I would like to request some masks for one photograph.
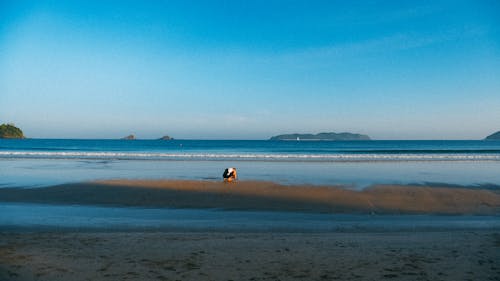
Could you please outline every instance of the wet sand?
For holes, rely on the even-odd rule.
[[[207,229],[177,232],[156,230],[88,229],[83,231],[33,227],[8,229],[0,227],[0,280],[19,281],[32,280],[274,280],[500,280],[500,228],[484,226],[480,229],[438,228],[419,228],[396,231],[386,231],[375,228],[304,233],[298,232],[273,232],[225,231],[211,232]],[[62,185],[35,189],[7,188],[0,189],[0,202],[20,202],[65,205],[117,206],[149,208],[214,208],[230,210],[257,210],[323,213],[440,214],[487,214],[497,216],[500,212],[500,193],[495,190],[453,187],[405,186],[380,185],[357,191],[337,186],[290,186],[267,182],[240,182],[233,184],[205,181],[140,180],[114,180]]]
[[[372,233],[323,233],[319,234],[253,233],[144,233],[136,232],[120,233],[98,232],[90,233],[40,232],[0,233],[0,280],[166,280],[454,280],[500,280],[500,232],[491,230],[477,231]]]
[[[233,210],[291,211],[325,213],[359,213],[396,214],[462,214],[493,215],[500,214],[500,192],[496,190],[457,187],[377,185],[358,191],[336,186],[282,185],[270,182],[242,181],[233,184],[211,181],[142,180],[110,180],[92,182],[60,185],[51,187],[27,189],[19,188],[0,188],[0,202],[14,202],[111,206],[159,207],[176,208],[215,208]]]

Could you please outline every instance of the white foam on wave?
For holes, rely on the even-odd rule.
[[[269,153],[265,154],[259,153],[174,153],[116,152],[77,152],[73,151],[69,152],[65,151],[0,151],[0,158],[12,158],[51,159],[105,159],[128,160],[237,160],[284,161],[328,161],[337,162],[374,161],[500,161],[500,154],[488,153],[441,153],[437,154],[431,153],[417,153],[395,154],[373,153],[365,153],[361,154],[355,153],[321,154],[291,154]]]

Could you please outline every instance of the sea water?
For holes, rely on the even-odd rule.
[[[266,141],[248,140],[94,140],[40,139],[26,139],[20,140],[0,139],[0,187],[35,187],[74,182],[108,179],[169,179],[220,180],[223,170],[228,167],[237,167],[240,180],[258,180],[273,181],[285,184],[342,185],[359,189],[375,184],[445,184],[471,186],[480,185],[495,188],[500,186],[500,141]]]
[[[500,221],[497,216],[479,216],[465,215],[461,216],[405,215],[371,215],[349,214],[328,214],[289,212],[250,211],[229,211],[210,209],[124,208],[116,207],[80,206],[65,206],[38,204],[10,203],[0,203],[0,230],[23,229],[30,230],[34,228],[39,230],[78,231],[171,231],[248,232],[299,232],[303,233],[340,231],[347,232],[370,231],[424,231],[500,229]]]
[[[240,180],[262,180],[290,184],[331,185],[342,185],[348,188],[361,189],[374,184],[447,184],[474,187],[500,188],[500,142],[494,141],[368,141],[336,142],[193,140],[73,140],[39,139],[10,140],[0,139],[0,188],[12,187],[35,188],[58,184],[105,179],[166,179],[221,180],[223,170],[228,167],[237,167]],[[351,215],[280,212],[233,211],[223,210],[131,208],[31,204],[0,202],[0,229],[49,229],[130,231],[134,230],[177,231],[280,231],[317,232],[371,230],[391,231],[429,229],[500,229],[499,216],[477,216]]]

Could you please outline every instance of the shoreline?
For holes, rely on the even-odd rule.
[[[344,188],[340,186],[290,185],[259,181],[242,181],[232,184],[227,184],[217,181],[167,180],[125,180],[121,179],[68,184],[33,189],[15,188],[0,188],[0,202],[72,205],[111,206],[120,207],[220,209],[228,210],[278,211],[314,213],[363,214],[425,214],[448,215],[500,215],[500,191],[486,188],[466,188],[445,186],[401,185],[375,185],[360,191]]]

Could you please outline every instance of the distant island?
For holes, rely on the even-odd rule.
[[[329,133],[307,134],[286,134],[274,136],[268,140],[291,141],[343,141],[364,140],[371,140],[369,136],[360,134],[356,134],[345,132],[341,133],[327,132]]]
[[[131,134],[122,138],[119,139],[123,140],[134,140],[138,139],[134,136],[136,135]],[[158,139],[159,140],[171,140],[175,139],[167,135],[164,136]]]
[[[500,140],[500,131],[497,132],[492,134],[486,137],[485,140]]]
[[[11,139],[21,139],[25,138],[25,137],[21,129],[20,129],[13,124],[4,124],[0,125],[0,138]]]
[[[121,140],[135,140],[136,139],[134,135],[132,134],[130,135],[129,135],[125,137],[121,138]]]
[[[164,136],[158,139],[159,140],[171,140],[175,139],[167,135]]]

